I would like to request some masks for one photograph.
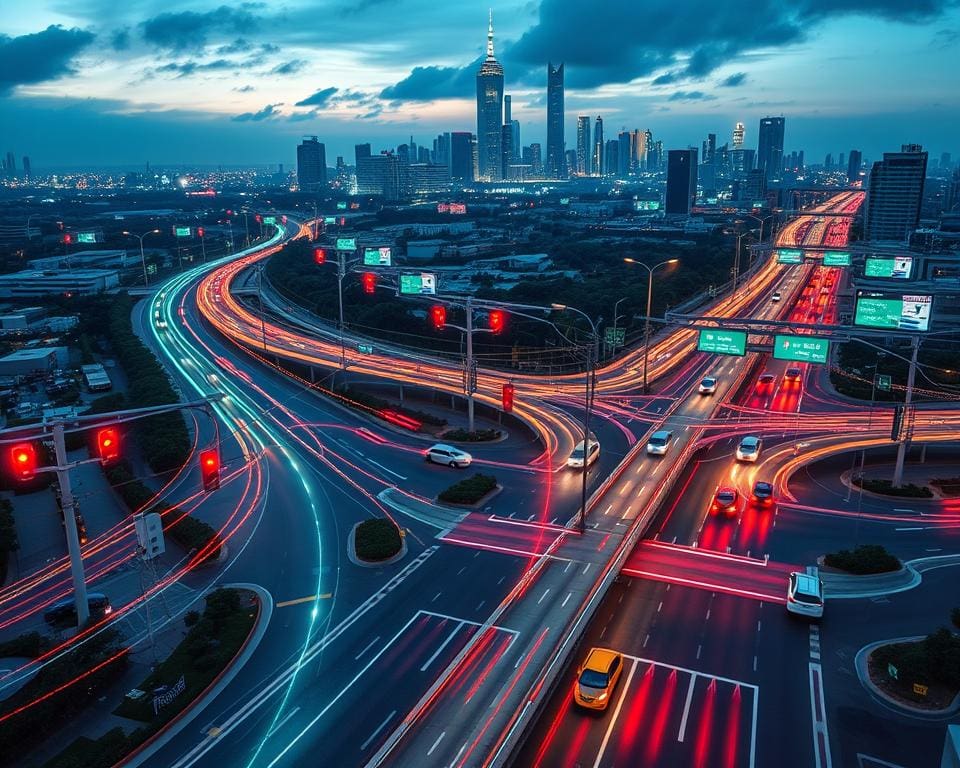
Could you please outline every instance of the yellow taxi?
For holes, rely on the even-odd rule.
[[[621,653],[609,649],[594,647],[589,652],[583,664],[578,668],[576,684],[574,690],[574,700],[577,705],[592,710],[606,710],[614,689],[621,675],[623,666],[623,658]]]

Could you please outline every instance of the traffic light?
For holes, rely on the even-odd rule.
[[[204,236],[204,228],[202,227],[197,227],[196,229],[196,233],[199,238],[203,238]]]
[[[106,465],[119,458],[120,454],[120,444],[118,431],[112,427],[100,429],[97,433],[97,444],[99,456],[102,463]]]
[[[445,327],[446,319],[446,308],[442,305],[432,305],[430,312],[430,316],[433,327],[437,330],[441,330]]]
[[[314,254],[314,260],[317,265],[323,265],[326,260],[326,252],[324,248],[318,248],[320,247],[314,249],[313,256]]]
[[[492,332],[497,333],[501,332],[503,330],[505,323],[505,313],[501,310],[491,310],[489,313],[489,327]]]
[[[364,293],[368,294],[372,294],[375,292],[377,279],[376,275],[371,272],[365,272],[362,276],[362,282]]]
[[[217,447],[204,450],[200,452],[200,461],[203,489],[206,491],[212,491],[220,488],[220,459]]]
[[[63,243],[66,244],[71,244],[73,240],[72,234],[66,232],[63,236]]]
[[[502,386],[502,408],[504,412],[511,412],[513,408],[515,388],[512,382],[504,382]]]
[[[35,475],[37,463],[37,459],[35,446],[31,443],[23,443],[12,446],[10,456],[12,470],[16,480],[23,482],[29,481],[33,479]]]
[[[258,223],[262,223],[262,217],[260,214],[256,214],[255,217],[255,221]]]

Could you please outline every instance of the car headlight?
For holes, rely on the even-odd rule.
[[[605,701],[608,695],[607,693],[601,693],[597,698],[598,701]]]

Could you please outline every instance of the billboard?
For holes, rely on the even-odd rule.
[[[634,209],[637,211],[658,211],[660,208],[660,204],[659,200],[634,200]]]
[[[466,203],[438,203],[436,209],[438,213],[446,213],[456,215],[462,215],[466,214]]]
[[[365,247],[363,253],[363,262],[364,266],[383,266],[390,267],[392,263],[391,247]]]
[[[191,228],[189,227],[176,226],[174,229],[174,233],[176,237],[191,237]]]
[[[928,331],[932,304],[932,295],[908,295],[874,292],[859,290],[857,294],[854,325],[877,328],[917,331]]]
[[[430,273],[420,273],[418,274],[404,274],[400,275],[400,293],[403,295],[436,295],[436,278],[434,274]]]
[[[912,256],[897,256],[888,258],[874,257],[866,257],[864,273],[865,277],[903,279],[909,279],[912,269]]]
[[[828,267],[847,267],[851,265],[851,254],[848,252],[825,252],[823,256],[823,266]]]
[[[700,330],[698,337],[698,351],[719,354],[745,356],[746,349],[747,333],[742,331],[714,330]]]
[[[336,238],[336,250],[352,251],[356,250],[356,238]]]
[[[823,364],[827,362],[829,351],[829,340],[811,336],[775,335],[773,358],[788,361],[818,363]]]
[[[798,249],[777,249],[777,263],[782,264],[801,264],[803,261],[803,251]]]

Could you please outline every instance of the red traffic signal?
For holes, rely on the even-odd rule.
[[[442,330],[445,326],[446,320],[446,308],[442,305],[432,305],[430,312],[430,317],[433,327],[438,330]]]
[[[506,412],[511,412],[513,408],[515,387],[512,382],[505,382],[502,386],[502,409]]]
[[[489,313],[489,329],[495,333],[499,333],[503,330],[505,323],[505,313],[501,310],[491,310]]]
[[[281,223],[285,225],[286,223],[287,225],[288,218],[286,215],[282,215],[281,218]]]
[[[66,232],[63,236],[63,243],[66,244],[71,244],[73,240],[72,234]]]
[[[10,456],[12,470],[15,478],[19,481],[25,482],[33,479],[35,475],[37,463],[36,451],[35,446],[31,443],[23,443],[12,446]]]
[[[255,217],[255,221],[258,223],[262,223],[262,217],[260,214],[256,214]]]
[[[98,451],[101,462],[105,465],[119,458],[120,454],[120,444],[118,431],[113,427],[101,429],[97,432],[97,443]]]
[[[204,236],[204,228],[202,227],[197,227],[196,229],[196,233],[198,237],[203,238]]]
[[[314,260],[317,265],[323,265],[326,261],[326,252],[324,248],[315,248],[313,252]]]
[[[376,288],[377,276],[371,272],[365,272],[362,276],[362,282],[364,293],[369,294],[373,294]]]
[[[218,449],[214,448],[204,450],[200,452],[200,464],[203,489],[207,491],[217,490],[220,486],[220,459]]]

